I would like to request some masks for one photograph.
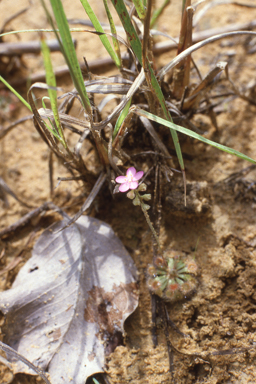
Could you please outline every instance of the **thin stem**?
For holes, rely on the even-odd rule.
[[[160,244],[159,239],[155,230],[151,222],[145,206],[145,204],[139,193],[136,191],[135,190],[136,196],[140,201],[140,205],[143,212],[148,225],[154,236],[156,241],[159,248],[160,250],[161,248]]]

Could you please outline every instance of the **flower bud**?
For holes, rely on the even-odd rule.
[[[143,192],[147,190],[147,185],[145,183],[141,183],[137,189],[138,191]]]
[[[134,190],[130,190],[127,194],[126,196],[130,199],[134,199],[135,198],[135,194]]]
[[[151,194],[143,194],[145,195],[141,195],[141,198],[144,200],[149,201],[151,198]]]
[[[141,204],[140,200],[138,196],[137,195],[133,201],[133,205],[137,206],[141,205]]]

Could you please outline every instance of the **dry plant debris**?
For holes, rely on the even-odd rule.
[[[3,331],[5,335],[4,342],[30,361],[36,366],[49,372],[51,382],[57,384],[66,383],[71,381],[77,384],[83,384],[87,377],[95,373],[104,371],[105,356],[112,352],[122,341],[123,327],[124,321],[135,309],[138,303],[137,278],[136,269],[132,260],[120,241],[109,226],[96,219],[84,216],[72,226],[60,231],[64,225],[63,221],[55,224],[42,233],[33,250],[33,255],[20,271],[11,289],[0,293],[0,309],[7,316]],[[12,365],[14,372],[36,373],[19,361]]]

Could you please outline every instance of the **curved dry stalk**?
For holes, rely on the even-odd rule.
[[[43,371],[39,368],[37,367],[24,357],[15,351],[14,349],[10,347],[6,344],[1,341],[0,342],[0,350],[1,348],[4,352],[17,360],[19,360],[22,362],[35,372],[44,380],[46,384],[51,384],[51,383],[45,375]]]
[[[27,8],[24,8],[16,13],[12,15],[6,19],[5,20],[3,23],[3,24],[0,29],[0,34],[4,33],[4,31],[9,22],[13,21],[16,18],[27,11],[28,9],[29,11],[29,7],[25,7]]]
[[[30,88],[28,92],[28,99],[32,109],[34,115],[33,119],[35,128],[36,128],[42,138],[56,156],[60,158],[64,161],[67,168],[77,170],[81,174],[85,176],[85,178],[92,182],[92,178],[91,174],[87,169],[84,163],[80,154],[80,148],[73,153],[66,145],[64,148],[64,143],[58,135],[57,139],[48,128],[45,123],[42,116],[52,117],[52,111],[41,108],[38,111],[35,105],[32,94],[32,89],[36,87],[48,90],[49,86],[43,83],[34,83]],[[62,113],[60,115],[62,120],[67,122],[67,124],[73,123],[75,124],[82,125],[85,129],[81,134],[79,141],[80,142],[84,141],[84,136],[88,134],[88,127],[90,127],[89,123],[80,120],[66,115]],[[101,141],[97,132],[92,132],[95,143],[99,153],[99,156],[104,155],[104,149],[102,149],[102,145]],[[64,153],[60,148],[59,145],[60,141],[65,151]],[[105,166],[106,162],[106,159],[101,157],[102,162]],[[52,119],[52,123],[54,124],[54,119]]]
[[[27,42],[20,42],[10,43],[12,42],[5,43],[1,43],[0,46],[0,56],[18,56],[29,53],[30,54],[40,54],[41,50],[40,42],[38,41],[29,41]],[[50,51],[53,52],[60,51],[60,47],[58,41],[55,39],[51,40],[47,40],[46,43],[47,44]],[[76,45],[76,40],[73,40],[75,47]]]
[[[74,125],[78,126],[85,129],[89,129],[90,127],[90,123],[84,120],[79,119],[75,117],[68,115],[65,113],[59,113],[61,123],[65,124]],[[53,113],[51,109],[40,108],[38,111],[39,115],[43,118],[48,118],[53,119],[54,117]],[[83,133],[82,129],[81,131],[81,135]]]
[[[119,104],[107,118],[103,121],[99,123],[94,123],[92,127],[92,129],[96,130],[100,130],[104,128],[108,123],[120,113],[129,101],[141,86],[145,80],[145,76],[143,68],[142,68],[140,73],[134,81],[132,85],[127,93]]]
[[[158,76],[159,79],[162,80],[164,76],[182,60],[186,57],[188,56],[195,51],[210,43],[212,43],[223,38],[241,35],[250,35],[255,36],[256,32],[248,31],[235,31],[237,32],[222,33],[218,35],[214,36],[211,37],[193,45],[182,52],[178,55],[168,64],[161,70],[159,71]]]
[[[49,130],[46,126],[38,111],[34,102],[33,96],[32,93],[33,88],[48,89],[50,89],[48,85],[44,83],[34,83],[30,88],[28,92],[28,100],[33,112],[33,119],[35,127],[39,133],[42,138],[51,149],[56,155],[68,160],[68,158],[65,153],[62,152],[59,148],[57,144],[57,140]]]
[[[159,137],[153,126],[153,125],[147,118],[143,116],[139,116],[139,118],[142,123],[148,132],[154,140],[156,144],[160,151],[166,158],[171,159],[171,156],[168,151],[166,147],[162,141]]]
[[[86,210],[90,208],[90,207],[100,190],[105,181],[107,176],[106,173],[102,172],[99,177],[91,191],[86,200],[80,209],[75,215],[72,219],[70,219],[66,225],[62,228],[59,230],[61,231],[73,224],[73,223],[79,219]]]
[[[194,108],[194,106],[198,104],[204,95],[205,92],[214,84],[221,73],[221,72],[225,70],[227,63],[225,62],[219,62],[207,75],[193,90],[189,96],[189,97],[184,100],[182,104],[182,110],[189,110]]]
[[[6,194],[8,194],[14,198],[17,201],[24,206],[28,208],[31,208],[32,206],[26,203],[19,198],[5,182],[0,176],[0,200],[2,197],[7,207],[8,205],[8,200],[6,196]]]
[[[0,126],[0,140],[6,136],[10,131],[18,125],[28,120],[32,120],[33,118],[33,116],[31,115],[29,115],[15,121],[5,128],[4,128]]]

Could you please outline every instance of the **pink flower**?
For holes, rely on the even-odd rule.
[[[125,192],[129,190],[130,189],[132,190],[137,188],[138,186],[138,180],[142,178],[144,173],[143,171],[136,172],[136,169],[133,167],[131,167],[127,170],[126,175],[127,176],[118,176],[115,180],[116,182],[121,184],[119,187],[119,192]]]

